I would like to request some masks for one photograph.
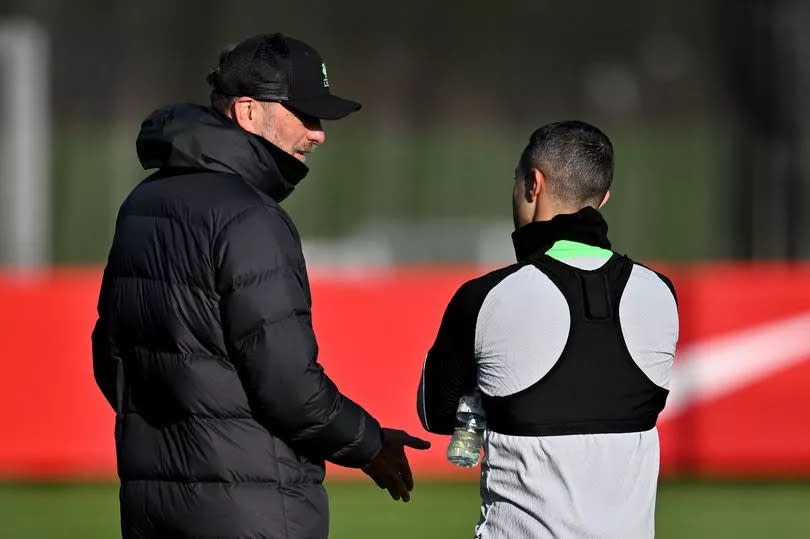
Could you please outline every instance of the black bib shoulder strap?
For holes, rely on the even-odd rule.
[[[514,394],[496,397],[483,395],[489,429],[506,435],[539,436],[628,432],[640,432],[653,428],[666,400],[667,392],[648,379],[630,355],[623,337],[619,315],[619,306],[634,264],[628,257],[614,254],[599,269],[582,270],[543,254],[528,261],[549,278],[565,297],[570,313],[570,328],[567,342],[557,361],[545,376],[530,386]]]
[[[544,254],[530,259],[531,263],[550,278],[568,300],[573,316],[580,316],[587,320],[617,320],[619,302],[633,268],[633,262],[627,256],[614,253],[603,266],[594,270],[586,270],[577,268]],[[581,301],[572,301],[578,297]]]

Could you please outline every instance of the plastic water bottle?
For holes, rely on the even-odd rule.
[[[486,427],[485,415],[482,407],[480,393],[463,396],[459,401],[456,416],[457,422],[455,430],[447,449],[447,460],[458,467],[469,468],[476,466],[480,462],[483,439],[483,433]]]

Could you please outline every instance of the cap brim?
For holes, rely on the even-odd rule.
[[[330,94],[309,99],[294,99],[284,102],[284,105],[296,111],[315,118],[327,120],[336,120],[344,117],[351,113],[361,109],[361,104],[356,102],[338,97]]]

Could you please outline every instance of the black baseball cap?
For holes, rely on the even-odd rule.
[[[296,112],[319,119],[332,120],[340,119],[361,108],[361,104],[331,94],[326,65],[319,53],[307,44],[279,33],[257,35],[243,41],[221,54],[218,68],[210,73],[207,79],[213,90],[227,97],[249,97],[261,101],[275,101]]]

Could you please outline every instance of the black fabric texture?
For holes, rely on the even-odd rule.
[[[606,275],[602,272],[594,274],[590,273],[583,273],[579,275],[583,294],[584,306],[584,314],[587,319],[592,320],[603,320],[609,318],[612,313],[611,305],[612,301],[609,291],[610,290]]]
[[[161,176],[171,175],[178,170],[188,169],[195,171],[217,172],[237,175],[277,202],[283,201],[308,172],[307,166],[300,161],[264,139],[241,129],[228,117],[199,105],[180,103],[158,109],[148,116],[143,123],[136,142],[138,156],[144,169],[161,169]]]
[[[176,105],[154,112],[145,122],[138,140],[138,152],[144,167],[161,169],[136,187],[121,206],[100,292],[97,323],[92,336],[94,373],[97,384],[116,413],[115,435],[121,491],[121,521],[123,537],[180,537],[323,538],[328,534],[328,505],[323,482],[325,461],[358,468],[370,462],[382,446],[378,421],[340,393],[317,361],[318,349],[312,324],[309,282],[297,230],[279,203],[306,174],[306,167],[276,147],[236,127],[230,120],[195,105]]]
[[[537,253],[545,253],[557,240],[567,240],[611,250],[611,245],[607,237],[608,227],[600,212],[589,206],[573,214],[560,214],[547,221],[537,221],[527,224],[513,232],[512,239],[518,261],[522,261]]]
[[[208,81],[219,94],[232,97],[248,96],[258,100],[279,102],[293,110],[311,117],[328,120],[336,120],[360,109],[360,103],[330,94],[330,87],[325,65],[319,53],[310,45],[279,33],[257,35],[243,41],[222,55],[219,66],[209,76]]]
[[[630,355],[623,338],[619,318],[619,303],[634,263],[626,257],[615,255],[601,268],[591,271],[574,268],[545,255],[532,260],[536,267],[551,279],[567,300],[570,309],[571,325],[567,343],[558,361],[541,380],[524,390],[505,397],[482,396],[489,429],[506,435],[535,436],[635,432],[653,429],[669,392],[650,381]]]
[[[256,35],[244,40],[222,55],[219,66],[209,79],[215,90],[224,95],[233,97],[248,96],[258,99],[283,101],[289,99],[291,71],[293,67],[288,41],[281,33]]]

